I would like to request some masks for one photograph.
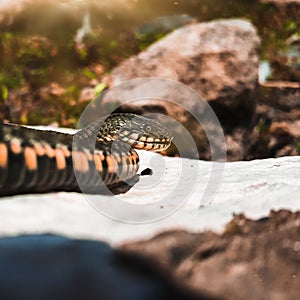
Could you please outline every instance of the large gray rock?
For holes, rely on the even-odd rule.
[[[217,100],[228,103],[228,105],[236,104],[240,101],[239,96],[255,89],[258,76],[258,51],[260,42],[255,29],[248,21],[234,19],[232,20],[224,20],[190,25],[180,28],[154,44],[145,51],[125,61],[119,66],[114,69],[106,80],[113,86],[127,80],[139,77],[143,77],[156,76],[176,80],[186,84],[200,93],[208,100]],[[247,103],[247,98],[242,100]]]
[[[255,104],[255,98],[258,76],[258,51],[260,42],[255,29],[248,21],[235,19],[188,25],[179,29],[168,35],[163,39],[155,43],[146,50],[135,56],[130,58],[114,69],[104,80],[109,86],[114,87],[128,80],[140,77],[157,77],[174,80],[182,83],[193,89],[205,98],[209,102],[225,130],[240,126],[249,127],[253,115]],[[155,112],[164,113],[175,119],[187,128],[195,141],[200,155],[190,153],[188,147],[180,154],[186,157],[195,158],[210,159],[208,144],[202,129],[196,121],[189,115],[204,111],[198,97],[185,92],[181,87],[174,84],[169,87],[162,87],[149,79],[141,84],[138,80],[126,85],[118,86],[112,93],[108,92],[101,97],[99,111],[103,111],[103,107],[109,107],[123,105],[119,111],[133,111],[143,113]],[[234,153],[234,160],[243,159],[243,149],[237,149],[238,155]],[[173,103],[166,103],[160,99],[167,99],[183,105],[175,107]],[[140,102],[129,103],[133,98],[147,98]],[[182,136],[180,129],[175,128],[175,135]],[[128,97],[130,91],[132,95]]]

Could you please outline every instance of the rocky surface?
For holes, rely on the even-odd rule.
[[[271,212],[269,216],[256,221],[249,220],[242,215],[236,216],[226,226],[225,232],[221,236],[211,232],[195,233],[190,233],[183,231],[174,231],[162,233],[149,240],[125,245],[121,248],[127,251],[134,257],[141,257],[165,272],[166,277],[171,278],[193,290],[206,291],[217,297],[228,299],[298,299],[299,294],[300,280],[300,212],[293,213],[284,210],[277,212]]]
[[[246,89],[252,89],[255,85],[257,77],[257,68],[258,60],[257,53],[259,45],[259,39],[253,26],[248,22],[240,20],[222,20],[185,26],[175,31],[160,41],[152,45],[145,51],[134,57],[132,57],[113,70],[109,79],[115,85],[125,80],[140,77],[156,76],[163,77],[183,82],[204,95],[208,101],[229,97],[230,98],[222,101],[235,102],[235,97],[230,97],[230,87],[237,91],[235,96],[241,93]],[[226,34],[227,39],[223,39]]]
[[[175,80],[183,83],[194,89],[205,97],[209,101],[217,101],[221,105],[225,106],[240,105],[238,98],[244,96],[244,105],[251,106],[251,99],[247,98],[247,94],[255,88],[257,79],[259,39],[253,26],[247,21],[233,19],[188,25],[178,29],[136,56],[130,58],[114,69],[106,80],[113,86],[127,80],[140,77],[161,77]]]
[[[259,100],[256,109],[256,125],[250,136],[250,145],[247,151],[246,159],[264,158],[271,157],[277,157],[291,155],[299,155],[300,149],[300,124],[299,120],[300,114],[300,104],[299,100],[300,94],[300,87],[299,83],[293,82],[281,82],[274,81],[270,82],[261,83],[259,93]]]
[[[0,297],[7,300],[30,299],[105,299],[109,300],[118,299],[200,299],[297,299],[300,286],[299,274],[300,268],[300,212],[293,213],[282,209],[256,221],[250,220],[243,215],[236,216],[227,224],[223,233],[219,235],[210,231],[199,233],[192,233],[180,230],[163,232],[148,240],[126,244],[115,250],[103,242],[87,240],[76,240],[54,235],[28,235],[13,237],[0,238]]]
[[[104,80],[111,87],[128,80],[140,77],[158,77],[177,81],[186,85],[202,95],[210,104],[220,121],[225,131],[233,132],[233,128],[242,131],[242,135],[245,139],[245,128],[250,127],[253,116],[255,104],[258,73],[258,51],[260,42],[254,27],[248,21],[232,19],[189,25],[177,30],[152,45],[143,52],[126,60],[113,70],[109,76]],[[207,143],[203,130],[195,120],[190,115],[204,110],[201,101],[196,96],[192,97],[183,91],[181,87],[175,85],[168,89],[151,83],[141,85],[141,82],[134,82],[130,84],[130,90],[126,87],[119,87],[112,92],[104,95],[101,99],[101,108],[127,104],[120,109],[124,111],[133,111],[146,113],[153,112],[164,113],[175,119],[189,129],[196,142],[200,154],[200,158],[209,159],[210,155],[209,150],[203,146]],[[143,103],[129,103],[137,94]],[[235,154],[235,161],[244,157],[238,150]],[[185,150],[182,156],[197,158]],[[231,134],[233,139],[241,136],[237,134]],[[162,102],[161,99],[167,99],[173,103]],[[125,96],[131,91],[131,99]],[[174,106],[174,102],[182,105]],[[239,118],[232,117],[237,114]],[[236,142],[241,143],[242,139]]]
[[[263,3],[272,4],[275,8],[275,12],[278,16],[279,13],[281,16],[282,17],[287,17],[287,16],[293,19],[298,19],[300,15],[300,1],[298,0],[261,0],[259,1]]]
[[[101,96],[90,106],[88,121],[115,110],[142,113],[158,113],[168,115],[175,122],[165,122],[173,131],[174,143],[168,150],[168,155],[207,160],[219,160],[223,159],[212,154],[225,152],[225,144],[227,151],[227,161],[247,160],[300,154],[299,99],[299,84],[295,82],[257,82],[259,37],[251,23],[241,20],[223,20],[189,25],[176,30],[141,53],[130,58],[114,69],[105,79],[113,88],[107,90],[104,82],[100,83],[95,79],[85,79],[89,87],[67,89],[54,82],[46,87],[30,90],[26,88],[9,92],[9,97],[5,103],[0,103],[0,117],[5,120],[12,118],[25,122],[30,119],[37,123],[41,115],[48,114],[52,115],[45,123],[59,122],[65,126],[75,126],[79,118],[70,118],[68,105],[72,105],[72,109],[79,116],[86,106],[87,101],[92,100],[97,89]],[[269,21],[280,29],[286,17],[285,8],[289,4],[280,6],[276,4]],[[103,80],[105,68],[100,64],[91,66],[90,71]],[[142,82],[135,78],[126,85],[117,84],[137,76],[158,76],[162,79],[156,81],[148,77]],[[49,44],[47,39],[41,38],[33,40]],[[171,84],[162,84],[158,81],[171,80]],[[211,149],[213,135],[215,150]],[[285,69],[279,66],[279,70],[286,74]],[[218,117],[213,121],[212,112]],[[281,1],[287,4],[291,1]],[[267,14],[262,17],[268,18]],[[276,22],[277,16],[280,21]],[[225,141],[223,135],[224,129]]]
[[[140,181],[125,194],[114,196],[84,195],[76,193],[56,193],[2,197],[0,203],[0,290],[0,297],[7,299],[76,299],[105,297],[105,299],[164,299],[266,299],[297,299],[299,287],[300,211],[299,193],[300,187],[299,156],[260,160],[247,162],[219,163],[177,158],[163,157],[154,153],[140,151],[141,164],[140,171]],[[104,242],[88,241],[74,241],[61,237],[45,235],[40,236],[6,237],[42,233],[60,234],[68,237],[100,240]],[[269,215],[270,210],[285,209],[298,212],[292,213],[285,210]],[[249,222],[242,214],[259,220]],[[142,172],[149,167],[153,172]],[[113,251],[111,245],[119,248]]]
[[[175,137],[174,144],[168,151],[169,155],[179,155],[183,157],[198,158],[208,160],[212,159],[207,127],[212,128],[217,132],[216,122],[210,122],[207,126],[205,118],[212,120],[207,107],[203,104],[206,100],[220,122],[225,135],[225,141],[217,139],[217,151],[225,150],[219,145],[226,144],[227,161],[247,160],[259,158],[278,157],[289,155],[299,155],[300,151],[299,139],[300,133],[299,120],[299,86],[298,82],[271,81],[258,84],[257,80],[258,66],[258,56],[257,52],[259,41],[254,28],[247,22],[239,20],[226,20],[190,25],[175,31],[136,56],[132,57],[113,70],[106,80],[113,88],[99,98],[91,109],[92,113],[108,108],[108,113],[114,105],[118,111],[132,111],[143,114],[152,113],[160,113],[165,114],[182,124],[184,128],[175,124],[169,125]],[[152,78],[141,80],[134,77],[153,76],[170,79],[186,84],[205,97],[196,95],[179,84],[172,83],[164,84]],[[186,140],[185,128],[192,137],[197,147],[196,151],[191,150],[190,142],[181,143],[182,139]],[[129,79],[134,79],[125,84],[119,84]],[[181,45],[179,51],[172,45]],[[184,144],[179,150],[176,145]]]
[[[125,194],[114,196],[91,196],[74,193],[56,193],[29,195],[20,195],[12,197],[2,197],[0,203],[0,235],[10,235],[48,232],[65,235],[70,237],[99,239],[114,245],[119,245],[125,242],[149,237],[164,230],[171,229],[180,229],[194,231],[209,229],[219,232],[223,231],[226,223],[230,221],[234,214],[244,213],[247,217],[258,218],[267,216],[271,210],[288,209],[293,211],[300,210],[299,192],[300,188],[300,178],[299,169],[300,157],[288,157],[273,159],[257,160],[249,162],[216,163],[187,159],[163,157],[157,154],[141,151],[140,156],[141,161],[140,172],[147,168],[151,168],[154,174],[142,176],[137,184]]]
[[[286,112],[290,113],[295,112],[299,112],[300,108],[300,83],[296,82],[274,81],[266,82],[261,84],[260,89],[260,95],[259,99],[260,104],[265,104],[274,109],[280,112]],[[292,114],[288,115],[288,116],[280,114],[282,115],[277,114],[277,119],[290,119],[295,120],[299,116],[292,116]]]
[[[273,56],[270,60],[272,71],[272,80],[282,80],[296,82],[300,81],[300,45],[300,38],[298,37],[297,45],[291,46],[288,48],[283,53],[279,53]]]
[[[300,41],[298,25],[299,25],[300,11],[300,0],[261,0],[261,2],[272,8],[272,13],[268,22],[274,25],[275,28],[285,37],[290,31],[290,36],[287,36],[284,42],[281,42],[281,46],[277,49],[273,49],[270,54],[269,59],[271,67],[271,80],[292,81],[300,82],[300,72],[299,68],[300,64]],[[283,28],[288,28],[285,34]],[[291,26],[295,28],[295,30],[290,30]]]

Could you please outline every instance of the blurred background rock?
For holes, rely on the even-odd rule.
[[[252,40],[245,38],[245,49],[248,43],[254,43],[253,50],[249,52],[249,58],[253,59],[251,83],[237,80],[241,70],[235,66],[245,67],[238,58],[245,51],[240,47],[236,57],[230,58],[226,57],[221,61],[228,70],[228,60],[233,69],[222,77],[218,66],[215,78],[209,80],[197,68],[192,75],[188,69],[182,70],[178,80],[195,88],[195,82],[202,80],[202,85],[199,89],[209,100],[223,98],[222,105],[217,101],[210,101],[225,131],[228,151],[228,160],[238,160],[300,154],[299,98],[299,26],[300,2],[295,0],[289,1],[272,0],[250,1],[183,0],[173,1],[122,0],[106,1],[56,0],[51,2],[43,0],[1,1],[0,3],[0,104],[1,118],[13,122],[27,124],[57,124],[61,126],[75,126],[80,115],[88,103],[108,87],[114,86],[113,77],[128,59],[140,53],[147,53],[148,47],[157,41],[166,42],[165,36],[179,27],[190,26],[213,20],[239,18],[252,23],[260,40],[260,47]],[[209,159],[210,155],[207,146],[198,146],[199,158]],[[180,54],[181,45],[168,45]],[[151,60],[148,56],[148,65],[156,63],[157,56]],[[230,74],[235,84],[226,84]],[[223,39],[230,45],[228,37],[225,33]],[[176,149],[172,148],[169,154],[176,155]],[[200,137],[199,144],[206,145],[205,141]],[[278,133],[276,127],[286,128]],[[193,128],[193,124],[184,124],[189,128]],[[146,76],[158,75],[148,72]],[[193,138],[199,138],[196,132]],[[214,30],[209,35],[214,36]],[[222,86],[220,90],[214,88]]]

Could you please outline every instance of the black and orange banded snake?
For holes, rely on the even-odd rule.
[[[169,147],[172,137],[167,129],[157,121],[138,115],[127,113],[111,114],[111,115],[92,122],[74,134],[61,133],[54,131],[39,130],[13,124],[0,124],[0,196],[13,195],[23,193],[30,193],[60,191],[80,191],[78,177],[87,190],[97,192],[101,186],[114,187],[136,176],[139,164],[139,156],[133,148],[157,151],[165,150]]]

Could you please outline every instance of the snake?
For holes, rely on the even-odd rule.
[[[1,122],[0,127],[0,196],[5,196],[28,193],[40,193],[58,191],[68,191],[98,193],[102,193],[106,186],[110,191],[136,178],[139,165],[139,156],[136,150],[161,151],[168,148],[173,138],[168,129],[158,121],[131,113],[115,113],[93,121],[75,133],[64,133],[51,130],[42,130],[21,125]]]

